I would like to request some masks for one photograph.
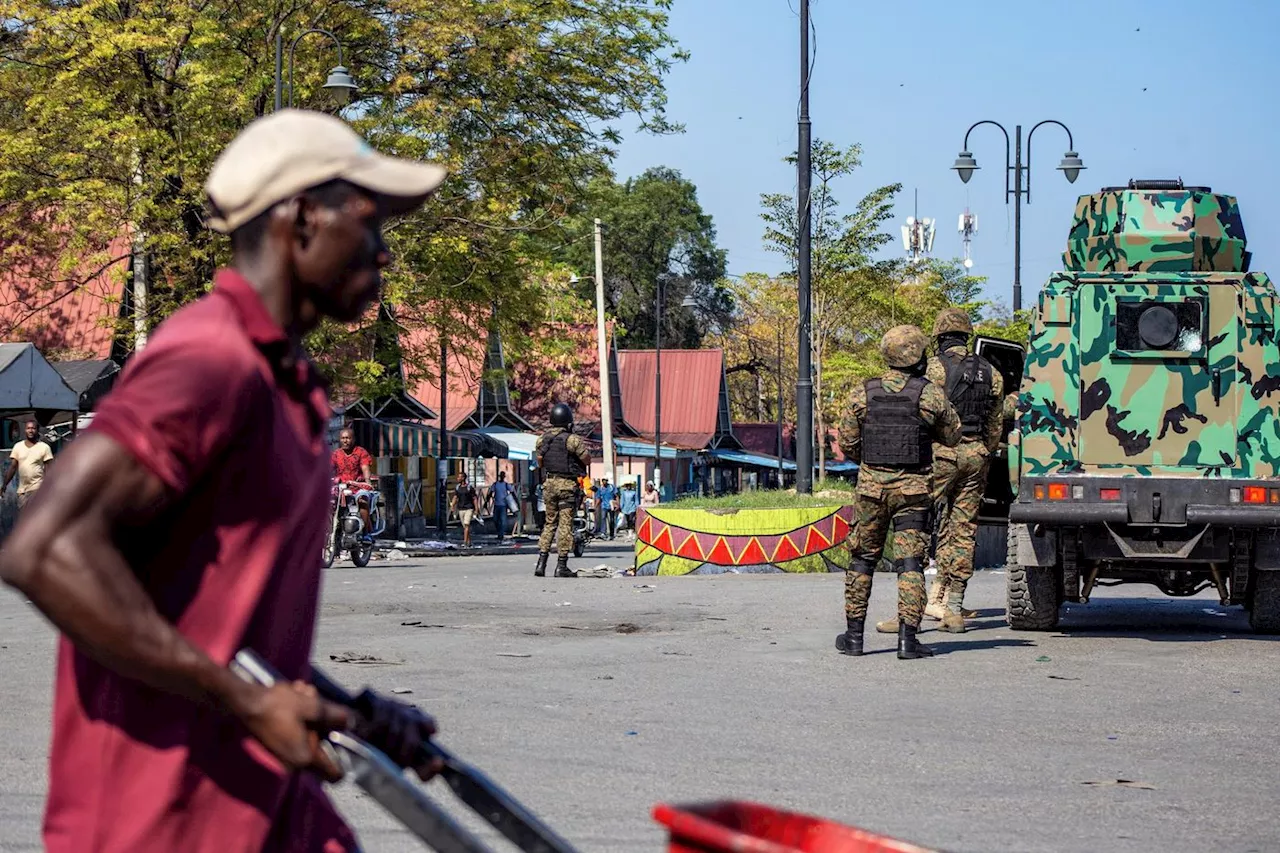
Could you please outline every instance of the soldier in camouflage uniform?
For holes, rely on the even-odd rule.
[[[928,362],[927,379],[945,390],[962,423],[962,441],[953,449],[935,444],[933,501],[940,518],[935,556],[937,572],[926,607],[926,615],[941,620],[943,630],[962,634],[965,629],[962,602],[967,583],[973,575],[978,513],[986,486],[991,456],[996,452],[1003,436],[1003,377],[987,360],[967,350],[973,330],[969,314],[958,307],[942,311],[935,321],[934,334],[938,354]]]
[[[890,524],[893,529],[894,568],[898,575],[898,658],[911,659],[933,655],[916,637],[925,602],[924,557],[927,547],[933,441],[952,448],[960,441],[961,423],[942,390],[925,379],[927,340],[915,326],[898,326],[886,332],[880,348],[888,369],[882,378],[870,380],[855,388],[840,426],[840,446],[848,458],[860,463],[856,492],[856,533],[851,543],[852,559],[846,574],[846,631],[835,639],[838,650],[849,655],[862,655],[865,618],[875,569],[882,556]]]
[[[585,475],[590,463],[590,454],[583,439],[572,433],[573,413],[569,406],[558,402],[551,410],[552,429],[540,436],[536,446],[537,463],[543,478],[543,496],[546,509],[545,521],[539,541],[539,553],[534,576],[544,577],[553,538],[559,551],[555,577],[574,577],[568,566],[568,559],[573,547],[573,518],[580,495],[579,479]]]

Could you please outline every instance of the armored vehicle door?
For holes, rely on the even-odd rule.
[[[979,515],[981,520],[1001,520],[1007,518],[1009,506],[1014,498],[1011,486],[1007,456],[1007,437],[1013,426],[1013,418],[1005,418],[1004,430],[1006,439],[991,462],[988,473],[988,481]],[[1008,340],[979,336],[975,338],[974,351],[989,361],[1002,377],[1005,394],[1017,393],[1020,387],[1025,364],[1025,347]]]
[[[1237,460],[1238,367],[1237,358],[1239,328],[1237,291],[1231,285],[1200,283],[1185,278],[1178,280],[1082,281],[1078,293],[1078,323],[1080,399],[1077,459],[1084,464],[1106,466],[1235,467]]]

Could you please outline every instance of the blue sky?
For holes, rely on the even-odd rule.
[[[897,228],[911,212],[913,190],[918,189],[920,214],[939,220],[934,254],[943,258],[962,254],[956,219],[966,206],[978,216],[979,230],[973,241],[974,274],[988,276],[987,296],[1009,302],[1013,270],[1013,207],[1003,202],[1004,137],[990,125],[975,130],[969,144],[981,167],[967,186],[950,170],[969,124],[987,118],[1026,131],[1043,119],[1059,119],[1071,129],[1087,169],[1073,186],[1055,169],[1068,144],[1062,129],[1046,124],[1033,137],[1033,204],[1023,206],[1023,286],[1026,305],[1059,263],[1076,196],[1130,179],[1176,177],[1238,197],[1256,269],[1280,276],[1280,162],[1275,141],[1280,137],[1280,55],[1273,44],[1280,27],[1280,3],[1267,0],[1072,2],[985,0],[969,3],[810,0],[817,41],[810,101],[814,135],[840,145],[862,143],[864,167],[836,187],[838,197],[850,208],[869,188],[901,181],[892,252],[901,252]],[[673,34],[693,55],[668,78],[670,118],[686,124],[686,133],[672,137],[629,136],[614,167],[623,178],[655,165],[674,166],[697,185],[702,205],[714,218],[732,273],[779,271],[783,262],[761,245],[760,192],[795,192],[795,173],[780,160],[795,149],[799,66],[795,0],[676,0],[670,21]]]

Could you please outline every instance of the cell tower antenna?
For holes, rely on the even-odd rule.
[[[965,211],[959,216],[958,230],[962,237],[963,249],[963,264],[966,269],[971,269],[973,265],[971,257],[971,243],[973,234],[977,232],[977,220],[975,215],[966,207]]]
[[[934,239],[936,235],[936,220],[927,217],[921,218],[918,214],[918,190],[915,190],[915,211],[912,216],[908,217],[906,224],[901,229],[903,240],[904,249],[907,256],[909,265],[914,266],[922,263],[932,254]]]

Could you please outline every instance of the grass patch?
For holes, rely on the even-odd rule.
[[[754,509],[826,506],[841,504],[853,504],[854,488],[852,484],[842,480],[827,480],[816,484],[812,495],[798,495],[794,491],[772,490],[759,490],[717,497],[684,497],[663,506],[682,509]]]

